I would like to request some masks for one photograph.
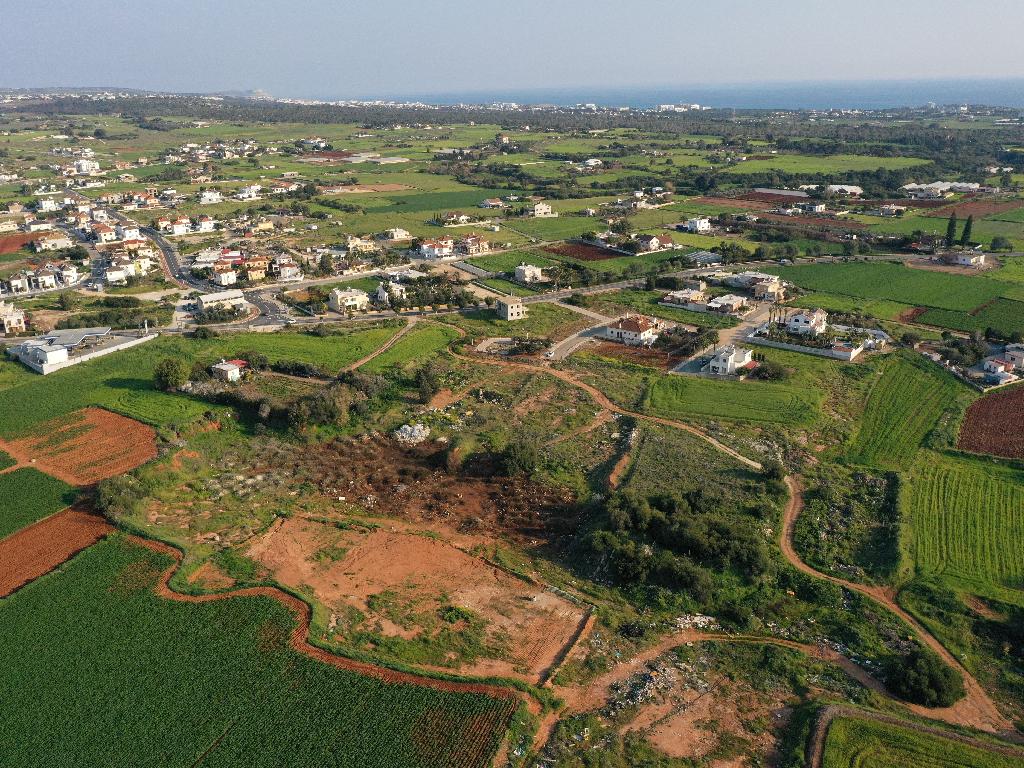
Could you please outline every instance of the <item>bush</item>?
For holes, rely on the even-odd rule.
[[[930,707],[945,707],[953,704],[965,695],[963,682],[958,672],[950,667],[934,652],[924,649],[918,649],[903,657],[896,657],[889,662],[886,677],[886,686],[895,694],[906,701]]]
[[[536,445],[523,441],[516,441],[507,446],[502,455],[502,470],[506,476],[530,475],[539,467],[540,455]]]
[[[154,372],[154,384],[157,389],[164,391],[171,391],[182,387],[189,379],[190,368],[186,361],[179,358],[165,358],[156,365]]]

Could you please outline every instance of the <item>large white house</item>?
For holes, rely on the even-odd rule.
[[[230,309],[239,309],[244,308],[247,302],[241,290],[234,289],[230,290],[206,294],[199,296],[197,302],[199,309],[204,311],[217,308]]]
[[[527,311],[526,307],[520,299],[510,298],[498,298],[495,302],[496,311],[500,319],[508,321],[521,319],[526,317]]]
[[[208,189],[200,192],[198,202],[203,205],[216,204],[223,201],[223,194],[218,190]]]
[[[552,209],[550,204],[543,202],[538,202],[533,206],[532,213],[533,217],[538,218],[549,218],[558,217],[558,213]]]
[[[685,230],[692,233],[709,233],[712,227],[710,218],[704,217],[694,217],[688,219],[685,225]]]
[[[626,316],[611,323],[602,329],[604,337],[630,346],[652,346],[659,336],[658,325],[656,321],[641,315],[635,316]]]
[[[419,249],[421,255],[425,258],[445,258],[454,255],[454,240],[450,238],[445,237],[432,240],[426,240],[421,243]]]
[[[820,308],[812,311],[801,311],[786,318],[786,330],[793,334],[818,336],[827,330],[827,313]]]
[[[343,290],[337,288],[331,291],[328,302],[329,308],[333,311],[341,313],[349,311],[360,311],[366,309],[369,304],[369,296],[365,291],[354,288],[350,288]]]
[[[733,375],[742,370],[751,366],[752,360],[752,350],[738,347],[731,345],[727,345],[718,351],[708,363],[708,372],[715,375]]]
[[[24,332],[26,328],[24,311],[10,303],[0,300],[0,329],[4,334]]]
[[[514,274],[516,281],[523,283],[533,283],[545,281],[542,268],[532,265],[523,263],[515,268]]]

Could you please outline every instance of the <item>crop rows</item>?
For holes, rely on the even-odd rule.
[[[917,448],[955,397],[957,385],[949,376],[925,369],[918,361],[911,362],[901,357],[886,361],[881,376],[871,389],[859,431],[850,452],[850,459],[858,463],[889,468],[904,468],[912,461]]]
[[[657,378],[651,386],[648,399],[649,412],[655,415],[676,418],[696,416],[744,421],[796,424],[805,423],[813,419],[820,399],[818,394],[794,385],[754,382],[728,382],[677,376]]]
[[[1008,587],[1020,587],[1024,578],[1024,497],[1024,472],[986,464],[979,460],[949,458],[926,452],[921,456],[912,473],[905,506],[912,530],[912,551],[918,569],[969,581],[989,582]]]
[[[1006,335],[1017,333],[1024,333],[1024,302],[1000,297],[984,305],[975,312],[967,312],[937,309],[931,309],[916,318],[920,323],[958,330],[969,331],[983,331],[991,327]]]
[[[76,495],[74,489],[65,483],[30,467],[25,467],[0,475],[0,539],[28,525],[63,509],[71,504]]]
[[[958,438],[958,447],[970,452],[994,455],[1007,458],[1024,459],[1024,433],[1020,429],[1006,428],[1024,413],[1024,387],[1016,386],[1008,390],[993,393],[975,401],[967,410]]]
[[[489,764],[516,701],[387,682],[333,667],[293,651],[287,639],[295,623],[286,607],[269,597],[241,598],[202,603],[173,602],[157,596],[151,587],[170,559],[114,536],[91,547],[55,573],[37,580],[0,603],[0,636],[17,640],[0,644],[0,686],[6,693],[0,719],[0,764],[9,767],[67,764],[117,766],[159,765],[185,768],[202,759],[203,766],[356,765],[372,768],[445,766],[476,768]]]

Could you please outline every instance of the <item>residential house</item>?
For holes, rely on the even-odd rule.
[[[647,252],[659,251],[672,246],[674,242],[666,235],[653,235],[643,234],[636,237],[636,242],[640,244],[641,250]]]
[[[712,227],[710,218],[704,217],[694,217],[688,219],[683,227],[687,232],[696,233],[706,233],[711,231]]]
[[[30,233],[48,231],[55,229],[52,221],[46,220],[30,220],[24,226],[25,230]]]
[[[495,300],[495,306],[498,317],[503,320],[510,321],[526,318],[527,314],[527,308],[520,299],[502,297]]]
[[[543,202],[536,202],[532,209],[532,216],[535,218],[553,218],[558,216],[558,212],[553,210],[550,204]]]
[[[246,361],[237,359],[227,361],[223,360],[210,368],[211,375],[215,378],[222,381],[233,383],[240,381],[242,376],[243,371],[247,368],[248,364]]]
[[[208,189],[210,190],[202,190],[199,194],[198,202],[204,205],[221,203],[223,200],[223,194],[218,190]]]
[[[237,274],[234,270],[231,265],[216,265],[213,269],[213,282],[217,285],[223,287],[234,285],[237,281]]]
[[[294,281],[301,280],[303,276],[301,269],[289,256],[280,255],[275,256],[270,266],[270,272],[276,276],[280,281]]]
[[[944,254],[941,258],[945,263],[960,266],[979,268],[984,266],[986,262],[986,254],[973,251],[953,251]]]
[[[1016,370],[1024,370],[1024,344],[1016,343],[1007,345],[1004,350],[1002,357],[1012,364]]]
[[[29,273],[23,269],[22,271],[14,273],[8,276],[6,280],[7,291],[12,294],[18,294],[30,292],[29,279]]]
[[[502,209],[508,206],[507,204],[499,198],[491,198],[483,200],[479,205],[479,207],[487,209]]]
[[[60,232],[45,232],[37,239],[33,243],[36,252],[58,250],[72,247],[73,243],[68,236]]]
[[[346,236],[346,248],[348,253],[352,254],[377,251],[378,246],[374,239],[351,235]]]
[[[443,225],[464,225],[472,222],[473,218],[465,213],[457,211],[454,211],[444,214],[441,220]]]
[[[627,315],[602,328],[604,337],[630,346],[651,346],[656,342],[659,336],[658,324],[656,320],[640,315],[633,316]]]
[[[54,212],[58,210],[59,208],[57,201],[53,198],[47,197],[39,199],[36,204],[36,212],[43,213]]]
[[[543,273],[543,268],[523,263],[515,268],[514,276],[516,281],[528,284],[545,281],[546,279]]]
[[[350,311],[361,311],[366,309],[369,304],[369,296],[365,291],[354,288],[350,288],[343,290],[337,288],[331,291],[328,302],[329,307],[332,311],[343,313]]]
[[[420,254],[425,258],[444,258],[454,255],[454,239],[446,237],[432,240],[426,240],[422,242],[419,247]]]
[[[408,241],[412,239],[412,236],[410,232],[402,228],[392,228],[385,231],[382,239],[392,242]]]
[[[728,345],[717,351],[707,365],[708,372],[715,375],[734,375],[746,369],[750,369],[756,365],[752,359],[752,350],[738,347],[734,345]]]
[[[661,301],[664,304],[678,306],[689,309],[699,306],[702,310],[707,300],[706,294],[701,290],[691,288],[687,288],[671,292],[665,295]]]
[[[469,235],[461,240],[458,244],[459,251],[468,255],[478,255],[490,252],[490,243],[485,239],[477,235]]]
[[[75,175],[86,175],[90,176],[100,174],[100,166],[98,162],[88,159],[80,159],[75,161],[74,166],[73,165]]]
[[[236,192],[235,197],[238,200],[255,200],[259,199],[259,194],[263,187],[257,183],[252,185],[247,185],[242,187]]]
[[[265,279],[269,265],[269,260],[261,257],[252,257],[244,261],[243,267],[246,280],[253,282]]]
[[[118,238],[115,228],[101,222],[93,224],[92,230],[97,242],[101,244],[116,242]]]
[[[728,294],[712,298],[706,305],[709,311],[731,314],[737,313],[742,311],[748,307],[748,301],[746,297],[732,294]]]
[[[117,226],[116,230],[120,240],[137,240],[141,239],[141,232],[139,226],[133,223],[124,223]]]
[[[196,221],[195,232],[206,233],[215,231],[216,220],[206,215],[201,215]]]
[[[5,334],[20,333],[26,331],[25,314],[23,310],[16,307],[11,303],[0,300],[0,330]]]
[[[793,334],[818,336],[827,330],[827,313],[819,308],[812,311],[800,311],[786,319],[786,330]]]
[[[381,304],[389,304],[394,297],[403,300],[407,299],[407,290],[405,286],[392,280],[393,281],[379,283],[375,296],[376,301]]]
[[[48,290],[56,288],[58,284],[59,273],[56,269],[44,267],[33,271],[29,273],[29,285],[31,290]]]

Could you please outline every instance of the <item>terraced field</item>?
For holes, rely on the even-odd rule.
[[[856,463],[891,469],[906,468],[912,462],[918,448],[946,409],[952,405],[960,387],[953,378],[928,366],[922,361],[906,356],[893,356],[884,362],[881,374],[871,389],[859,430],[849,450],[849,459]]]
[[[983,594],[996,589],[1005,600],[1007,592],[1019,602],[1024,598],[1024,546],[1024,472],[984,460],[941,455],[930,451],[922,451],[909,474],[903,494],[907,549],[917,569],[924,574],[931,574],[968,586]]]

